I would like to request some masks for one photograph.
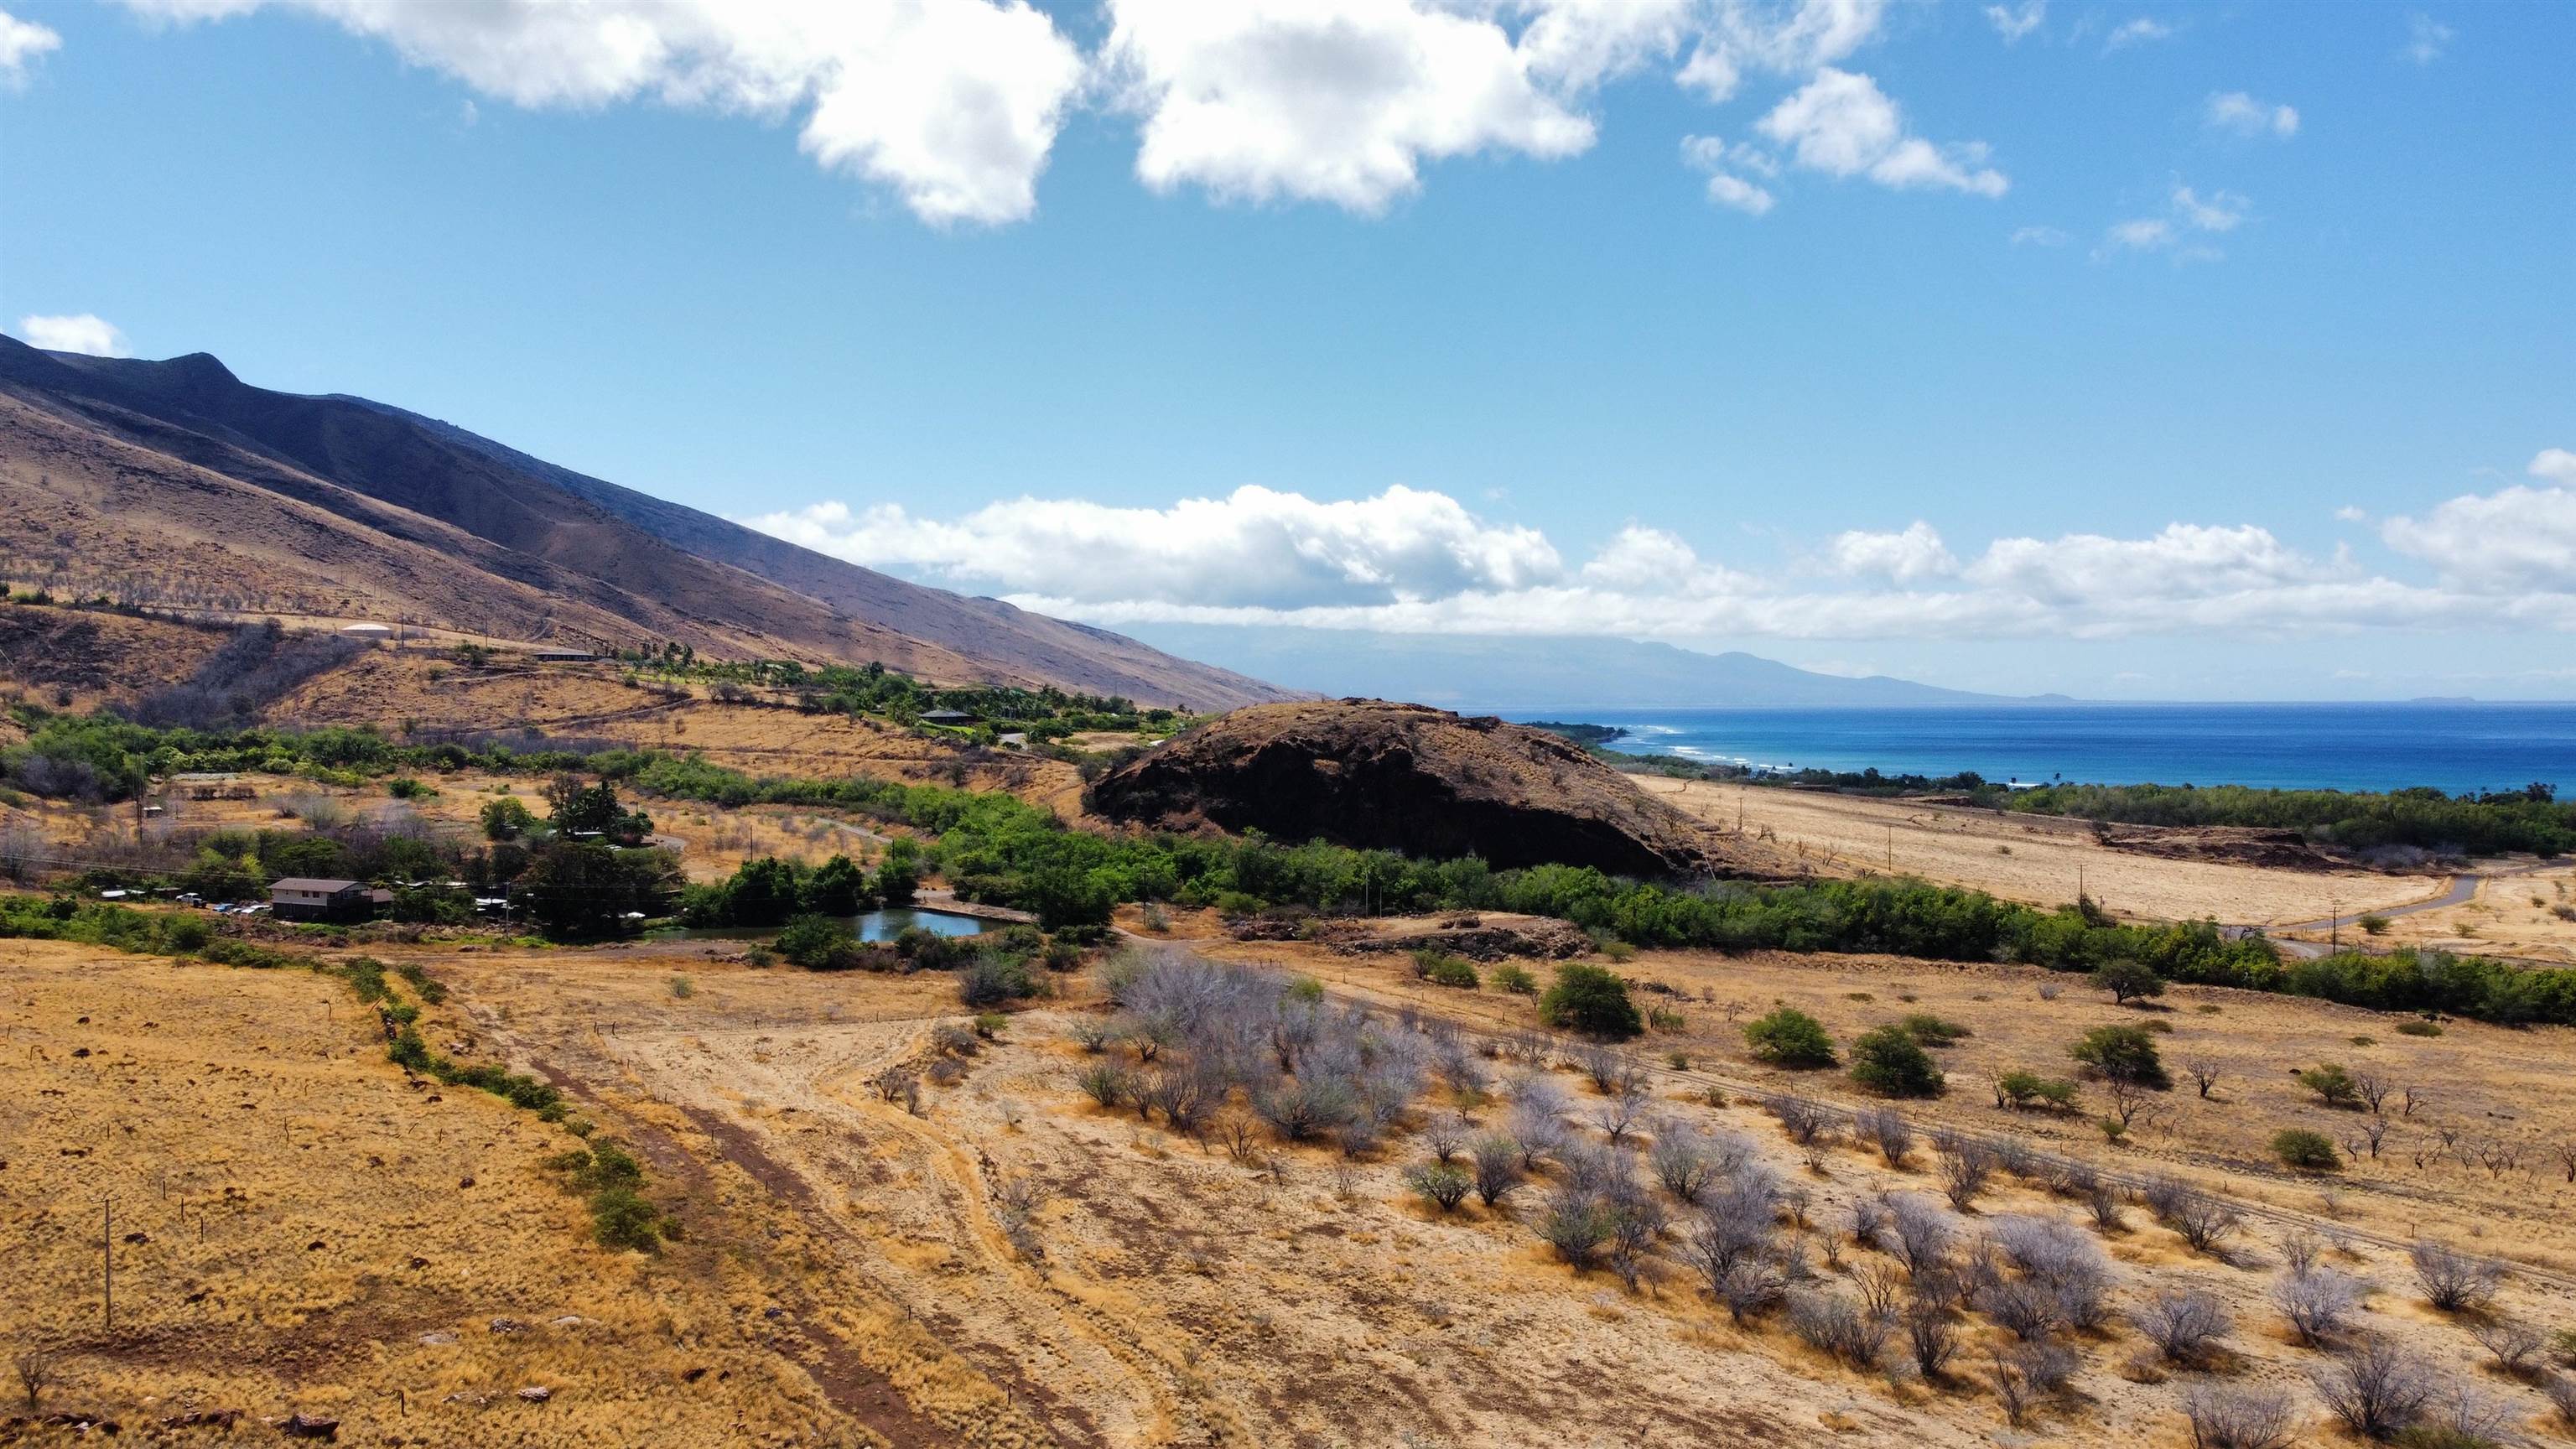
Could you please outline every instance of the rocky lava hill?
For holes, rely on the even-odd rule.
[[[1491,718],[1471,718],[1427,707],[1369,700],[1262,705],[1238,710],[1180,737],[1097,782],[1090,795],[1092,808],[1111,819],[1158,828],[1190,829],[1205,824],[1294,842],[1321,839],[1353,847],[1391,849],[1422,857],[1479,856],[1500,869],[1554,861],[1644,878],[1697,873],[1742,874],[1706,828],[1558,736]]]

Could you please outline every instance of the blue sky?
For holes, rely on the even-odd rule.
[[[1973,687],[2117,697],[2576,697],[2576,129],[2563,106],[2576,9],[2562,5],[2112,6],[1688,0],[1125,0],[1024,9],[968,0],[863,7],[160,0],[0,5],[0,320],[14,335],[154,356],[210,350],[263,386],[365,394],[446,418],[545,457],[909,575],[1144,632],[1163,620],[1629,635]],[[641,13],[660,29],[645,60],[602,39]]]

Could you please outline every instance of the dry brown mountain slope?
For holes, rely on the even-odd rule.
[[[1131,640],[881,576],[538,461],[458,430],[357,398],[296,396],[247,386],[205,354],[159,362],[52,355],[0,338],[0,560],[20,575],[167,605],[237,597],[260,609],[416,619],[517,638],[564,638],[622,647],[676,640],[713,654],[859,663],[874,660],[935,681],[1046,685],[1207,710],[1285,697],[1261,682],[1161,654]]]
[[[1196,729],[1098,782],[1091,795],[1095,809],[1114,819],[1173,828],[1208,823],[1233,831],[1258,830],[1285,842],[1318,839],[1439,859],[1475,854],[1500,868],[1554,861],[1644,877],[1710,871],[1727,874],[1775,873],[1561,737],[1490,718],[1469,718],[1430,708],[1368,699],[1248,707]]]

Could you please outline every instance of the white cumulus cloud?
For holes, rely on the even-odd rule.
[[[20,318],[19,331],[24,341],[39,349],[108,357],[124,357],[130,355],[126,338],[117,327],[96,315],[83,313],[66,315],[30,315]]]
[[[29,64],[44,54],[60,49],[61,38],[58,32],[42,24],[22,19],[0,10],[0,84],[13,88],[23,84]]]
[[[1984,16],[1994,27],[2007,45],[2014,44],[2037,30],[2045,18],[2046,0],[2028,0],[2015,8],[1999,4],[1986,6]]]
[[[2140,17],[2123,23],[2111,32],[2105,44],[2105,54],[2142,44],[2169,39],[2175,32],[2171,25],[2150,18]]]
[[[2518,593],[2531,590],[2576,591],[2576,453],[2554,448],[2539,453],[2528,466],[2529,475],[2543,480],[2543,486],[2513,485],[2492,493],[2464,495],[2444,501],[2421,518],[2395,517],[2382,524],[2382,535],[2392,548],[2428,561],[2456,588],[2477,593]]]
[[[1103,57],[1127,104],[1143,116],[1137,174],[1157,191],[1193,184],[1229,198],[1321,200],[1370,213],[1417,187],[1421,161],[1496,149],[1557,158],[1585,151],[1594,141],[1594,124],[1533,77],[1531,57],[1493,20],[1395,0],[1109,0],[1113,26]]]
[[[391,45],[406,61],[446,73],[483,95],[526,107],[591,108],[638,99],[771,117],[803,112],[799,146],[824,166],[889,187],[926,222],[1000,223],[1025,218],[1035,207],[1035,184],[1085,73],[1083,57],[1046,15],[1021,0],[414,0],[122,0],[140,14],[172,21],[215,20],[264,8],[299,11]]]
[[[1533,529],[1485,523],[1447,495],[1397,486],[1361,500],[1325,501],[1247,485],[1223,497],[1185,499],[1165,509],[1111,507],[1085,501],[1024,499],[992,504],[948,523],[919,518],[890,503],[856,511],[836,502],[750,520],[751,526],[860,564],[909,567],[959,582],[989,583],[1090,603],[1124,600],[1279,608],[1391,602],[1485,588],[1511,590],[1558,577],[1563,565],[1551,544]]]
[[[1159,508],[1113,508],[1084,501],[1020,499],[942,521],[887,504],[858,509],[834,503],[748,521],[769,533],[867,564],[997,593],[1024,607],[1113,626],[1161,622],[1264,624],[1386,631],[1716,639],[2104,638],[2204,634],[2287,636],[2380,628],[2576,630],[2576,490],[2576,455],[2552,450],[2530,464],[2541,484],[2446,501],[2418,520],[2391,519],[2382,534],[2399,552],[2428,562],[2437,582],[2414,582],[2370,571],[2341,548],[2323,557],[2297,548],[2261,525],[2177,522],[2138,538],[2083,532],[1994,538],[1972,555],[1956,550],[1928,520],[1894,531],[1847,530],[1765,572],[1709,559],[1674,530],[1628,522],[1576,565],[1539,531],[1484,519],[1443,493],[1401,488],[1342,502],[1252,486]]]
[[[2414,12],[2409,15],[2408,40],[2400,53],[2418,65],[2430,64],[2446,53],[2457,34],[2452,28],[2436,21],[2424,13]]]
[[[1862,175],[1890,187],[1943,187],[1991,197],[2003,195],[2009,184],[2002,173],[1985,165],[1988,149],[1978,141],[1940,147],[1908,133],[1899,108],[1868,75],[1824,67],[1801,89],[1782,101],[1757,124],[1762,134],[1785,147],[1798,165],[1839,177]]]
[[[2204,196],[2188,185],[2176,184],[2169,194],[2166,215],[2132,218],[2112,223],[2094,254],[2097,259],[2122,251],[2170,253],[2176,262],[2215,261],[2222,255],[2213,245],[2193,239],[2196,235],[2232,232],[2247,219],[2252,205],[2244,196],[2221,189]]]
[[[2211,94],[2204,107],[2204,124],[2211,129],[2249,138],[2268,136],[2287,140],[2298,132],[2301,118],[2295,108],[2285,104],[2268,104],[2257,100],[2245,91]]]
[[[1918,519],[1901,532],[1846,531],[1833,539],[1826,552],[1834,571],[1847,575],[1884,576],[1904,585],[1952,576],[1959,571],[1959,565],[1937,531],[1928,523]]]

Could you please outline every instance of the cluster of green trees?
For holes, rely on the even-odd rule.
[[[893,840],[873,873],[839,853],[815,867],[763,857],[743,862],[732,877],[722,882],[690,885],[681,891],[678,914],[682,924],[695,927],[767,927],[781,925],[798,916],[846,918],[885,906],[909,905],[916,896],[921,871],[919,847],[912,839]]]
[[[2355,850],[2395,845],[2483,854],[2528,851],[2550,856],[2576,849],[2576,802],[2559,802],[2552,785],[2537,782],[2517,791],[2455,796],[2432,788],[2381,793],[2264,789],[2239,786],[2049,785],[2013,794],[2008,806],[2015,810],[2117,823],[2166,826],[2245,826],[2297,829],[2316,840]]]
[[[2532,970],[2438,951],[2354,952],[2290,962],[2261,937],[2229,937],[2211,922],[2121,925],[2084,903],[2049,912],[1969,891],[1904,880],[1825,881],[1776,887],[1639,882],[1563,865],[1499,871],[1475,857],[1429,860],[1313,842],[1084,832],[1008,795],[862,779],[818,780],[752,776],[695,758],[621,749],[578,756],[444,745],[399,747],[368,731],[154,731],[106,717],[47,716],[3,765],[29,750],[87,760],[102,780],[177,769],[549,771],[585,766],[602,778],[582,807],[622,813],[612,787],[733,808],[769,802],[840,809],[919,832],[922,867],[936,866],[964,898],[1032,910],[1048,931],[1105,924],[1116,902],[1155,900],[1248,913],[1283,906],[1323,912],[1497,910],[1552,916],[1634,946],[1868,952],[1957,961],[2015,961],[2080,973],[2132,962],[2170,981],[2307,995],[2381,1010],[2446,1012],[2490,1021],[2576,1023],[2576,970]],[[678,884],[668,856],[560,836],[539,850],[499,841],[481,868],[512,885],[550,935],[605,935],[627,912],[659,913]],[[2208,796],[2385,803],[2383,814],[2332,818],[2339,840],[2362,818],[2420,824],[2461,819],[2568,821],[2570,809],[2537,787],[2516,796],[2463,801],[2424,791],[2370,797],[2329,792],[2201,791]],[[791,888],[773,874],[751,890],[754,901],[785,900]],[[732,924],[734,906],[698,897],[701,919]],[[2443,825],[2462,844],[2477,839]],[[792,888],[802,911],[804,879]]]
[[[616,656],[625,662],[660,676],[714,684],[721,698],[727,685],[790,692],[797,708],[806,712],[880,716],[910,725],[931,710],[949,709],[976,715],[981,730],[1024,732],[1034,741],[1058,739],[1085,729],[1166,733],[1187,723],[1187,717],[1163,708],[1141,708],[1129,698],[1069,692],[1050,686],[1032,690],[1013,686],[934,687],[876,662],[864,666],[808,665],[793,661],[705,661],[683,646],[670,645],[658,651],[639,651]]]
[[[105,713],[84,716],[54,713],[20,704],[10,714],[29,734],[27,741],[0,752],[0,778],[15,788],[50,797],[121,801],[140,793],[151,777],[183,772],[245,772],[297,777],[350,786],[397,772],[424,773],[475,769],[504,774],[549,774],[582,768],[589,756],[565,749],[517,750],[503,743],[399,745],[373,730],[336,727],[289,729],[261,726],[228,731],[149,727]]]
[[[614,764],[641,790],[733,805],[765,801],[842,807],[916,829],[937,842],[929,853],[964,897],[1037,911],[1047,929],[1106,920],[1116,901],[1161,900],[1247,912],[1286,905],[1326,912],[1496,910],[1555,916],[1634,946],[1883,953],[1929,959],[2020,962],[2079,973],[2128,962],[2169,981],[2306,995],[2377,1009],[2444,1012],[2490,1020],[2576,1023],[2576,970],[2534,970],[2431,950],[2289,961],[2260,936],[2230,937],[2210,921],[2143,926],[2114,922],[2088,902],[2049,912],[1969,891],[1904,880],[1823,881],[1778,887],[1640,882],[1561,865],[1498,871],[1474,857],[1434,861],[1318,843],[1286,845],[1251,835],[1235,838],[1103,835],[1069,828],[1049,813],[1008,796],[878,782],[756,779],[697,760],[639,755]]]

